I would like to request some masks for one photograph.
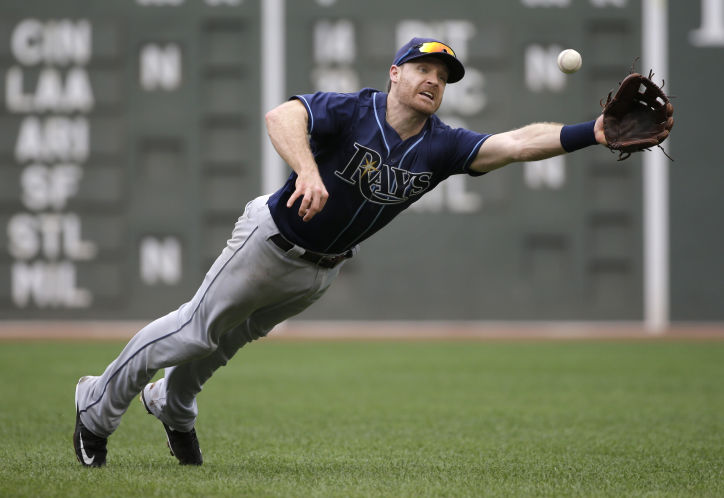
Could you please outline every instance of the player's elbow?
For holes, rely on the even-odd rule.
[[[510,154],[510,162],[529,162],[543,160],[560,154],[564,152],[559,142],[543,143],[533,140],[516,140],[509,150]]]
[[[283,121],[281,114],[278,107],[268,111],[265,115],[265,124],[268,131],[271,131]]]
[[[508,163],[521,162],[526,162],[534,159],[535,153],[535,149],[530,141],[526,139],[518,133],[518,129],[515,132],[508,134],[505,150],[506,150],[505,158]]]
[[[517,148],[512,151],[511,156],[511,162],[525,162],[534,161],[540,159],[541,154],[539,149],[530,146],[522,142]]]
[[[268,132],[271,133],[278,130],[296,128],[302,129],[306,132],[308,118],[306,110],[301,102],[292,100],[280,105],[269,111],[265,114],[265,122]]]

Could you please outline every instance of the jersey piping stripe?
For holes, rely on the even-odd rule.
[[[344,227],[333,241],[329,244],[325,250],[326,253],[347,230],[353,223],[357,217],[360,213],[363,207],[367,204],[368,200],[365,200],[360,206],[353,216],[348,224]]]
[[[413,149],[422,141],[426,134],[426,130],[421,137],[407,149],[400,160],[398,167],[401,168],[405,159],[409,152]],[[394,190],[396,186],[396,182],[393,178],[393,182],[390,190]]]
[[[373,105],[375,117],[377,123],[381,133],[383,141],[387,150],[387,156],[389,157],[390,153],[390,149],[388,144],[386,138],[383,127],[380,121],[376,105],[376,99],[377,93],[373,93]]]
[[[133,358],[146,348],[162,340],[172,336],[184,329],[192,320],[205,298],[208,292],[218,277],[224,270],[229,263],[245,246],[257,230],[258,225],[249,235],[244,242],[231,256],[224,264],[213,279],[205,291],[198,304],[188,320],[177,329],[142,346],[135,352],[121,365],[113,372],[103,388],[103,390],[97,400],[88,405],[78,413],[83,413],[97,404],[101,401],[107,389],[108,384],[112,381],[114,377],[118,375]]]
[[[490,135],[488,135],[476,143],[468,157],[466,158],[465,165],[465,169],[469,171],[469,165],[472,157],[479,149],[479,148],[482,144]]]
[[[314,123],[314,116],[312,112],[311,108],[307,100],[302,95],[298,95],[297,98],[302,101],[306,108],[310,119],[308,133],[310,133],[313,131]]]
[[[375,224],[378,218],[379,218],[383,211],[386,206],[382,205],[378,213],[373,220],[369,225],[364,231],[360,233],[360,235],[351,242],[350,245],[353,245],[357,243],[357,241],[361,239]]]
[[[409,152],[413,149],[422,141],[426,134],[427,129],[418,140],[407,149],[400,160],[399,165],[400,169],[401,168],[405,159]]]
[[[426,131],[424,131],[422,136],[413,144],[411,145],[403,155],[400,161],[399,166],[401,167],[407,154],[413,149],[422,141],[426,134],[427,129]]]

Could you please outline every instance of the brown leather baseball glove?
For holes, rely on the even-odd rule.
[[[634,152],[648,150],[654,146],[659,146],[668,137],[673,126],[673,106],[668,97],[661,88],[652,81],[653,74],[650,70],[648,77],[635,72],[630,74],[624,79],[613,97],[611,92],[603,104],[604,132],[608,148],[619,153],[618,161],[626,159]]]

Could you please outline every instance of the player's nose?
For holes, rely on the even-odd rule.
[[[440,79],[438,75],[431,73],[429,74],[428,74],[424,81],[424,86],[430,88],[434,87],[438,87],[440,83]]]
[[[442,71],[435,71],[430,73],[428,80],[430,84],[436,87],[440,87],[445,85],[447,74]]]

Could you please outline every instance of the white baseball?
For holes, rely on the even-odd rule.
[[[582,64],[582,58],[580,54],[575,50],[571,49],[566,49],[561,51],[557,59],[558,66],[562,72],[569,74],[573,73],[579,70]]]

